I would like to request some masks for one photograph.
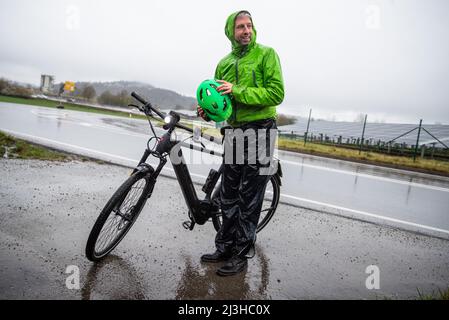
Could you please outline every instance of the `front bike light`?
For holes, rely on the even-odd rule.
[[[172,111],[171,110],[169,114],[165,116],[164,120],[165,124],[164,123],[163,127],[165,130],[172,128],[173,129],[176,124],[176,123],[180,121],[180,116],[176,112]]]
[[[166,124],[170,124],[172,121],[172,117],[169,115],[168,115],[164,118],[164,121]]]

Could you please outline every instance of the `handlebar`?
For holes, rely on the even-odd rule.
[[[133,97],[140,102],[145,105],[146,105],[149,103],[147,102],[139,95],[135,92],[132,92],[131,95]]]
[[[147,113],[148,109],[150,111],[150,115],[152,111],[153,112],[157,114],[163,121],[166,115],[153,107],[152,106],[150,102],[148,102],[135,92],[132,92],[131,95],[133,97],[144,105],[144,113]]]
[[[165,119],[166,115],[158,110],[152,106],[150,102],[148,102],[135,92],[131,92],[131,96],[144,105],[144,111],[146,114],[148,109],[149,110],[155,113],[163,120]],[[176,122],[175,127],[185,130],[191,133],[193,133],[193,129],[190,128]],[[206,139],[213,142],[217,142],[215,140],[216,138],[206,134],[201,133],[201,136]]]

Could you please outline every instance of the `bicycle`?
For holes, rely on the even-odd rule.
[[[135,222],[145,205],[147,200],[151,197],[157,179],[161,171],[167,162],[174,148],[181,160],[176,163],[172,162],[173,168],[188,208],[188,214],[189,220],[182,223],[185,229],[192,230],[196,224],[203,225],[211,219],[214,227],[218,231],[221,225],[220,200],[218,182],[223,170],[223,163],[218,171],[212,168],[201,190],[205,193],[205,199],[199,200],[187,166],[183,157],[181,146],[202,152],[206,152],[212,155],[224,157],[222,153],[207,149],[201,141],[201,146],[171,139],[173,131],[178,128],[194,134],[194,130],[179,123],[181,118],[179,114],[173,111],[166,115],[155,108],[136,93],[132,91],[131,96],[143,105],[130,104],[129,107],[135,107],[146,115],[153,135],[147,142],[147,146],[138,164],[134,169],[129,177],[117,190],[106,204],[94,224],[88,238],[85,251],[86,257],[91,261],[96,262],[107,256],[122,240]],[[264,203],[257,228],[258,233],[266,226],[273,216],[279,202],[282,171],[278,161],[276,173],[271,176],[264,195]],[[163,128],[166,132],[159,138],[156,133],[150,118],[155,118],[153,112],[164,121]],[[156,169],[146,162],[150,155],[160,160]],[[201,138],[216,142],[214,137],[200,132]],[[150,149],[150,143],[153,139],[157,139],[155,145]]]

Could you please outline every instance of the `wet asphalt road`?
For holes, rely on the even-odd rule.
[[[200,255],[213,249],[214,230],[211,224],[199,226],[192,231],[185,231],[180,224],[186,219],[186,205],[179,196],[180,190],[176,180],[164,177],[159,178],[154,193],[133,228],[109,258],[99,264],[93,264],[84,257],[84,247],[91,227],[104,204],[131,170],[122,167],[88,162],[51,163],[42,161],[1,160],[0,165],[1,178],[0,183],[0,299],[232,299],[354,299],[417,298],[418,292],[431,293],[449,286],[449,241],[281,204],[273,220],[258,237],[257,254],[243,274],[223,279],[215,274],[216,265],[200,263]],[[364,284],[369,275],[365,272],[368,265],[377,265],[380,271],[380,289],[368,290]],[[78,266],[80,273],[80,289],[66,288],[67,266]]]
[[[435,235],[449,239],[449,178],[432,176],[410,172],[286,152],[279,152],[284,173],[281,200],[287,203],[313,209],[399,227],[409,230]],[[0,103],[0,130],[5,130],[19,137],[53,147],[133,167],[140,158],[148,138],[149,129],[147,121],[96,114],[4,103]],[[221,159],[184,149],[189,168],[194,179],[204,181],[210,168],[218,168]],[[173,175],[171,165],[167,165],[162,173]]]

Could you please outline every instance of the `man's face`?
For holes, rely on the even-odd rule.
[[[251,38],[253,33],[253,28],[251,19],[247,16],[242,16],[237,18],[235,22],[234,35],[235,40],[239,43],[239,44],[244,46],[249,44],[251,42]]]

